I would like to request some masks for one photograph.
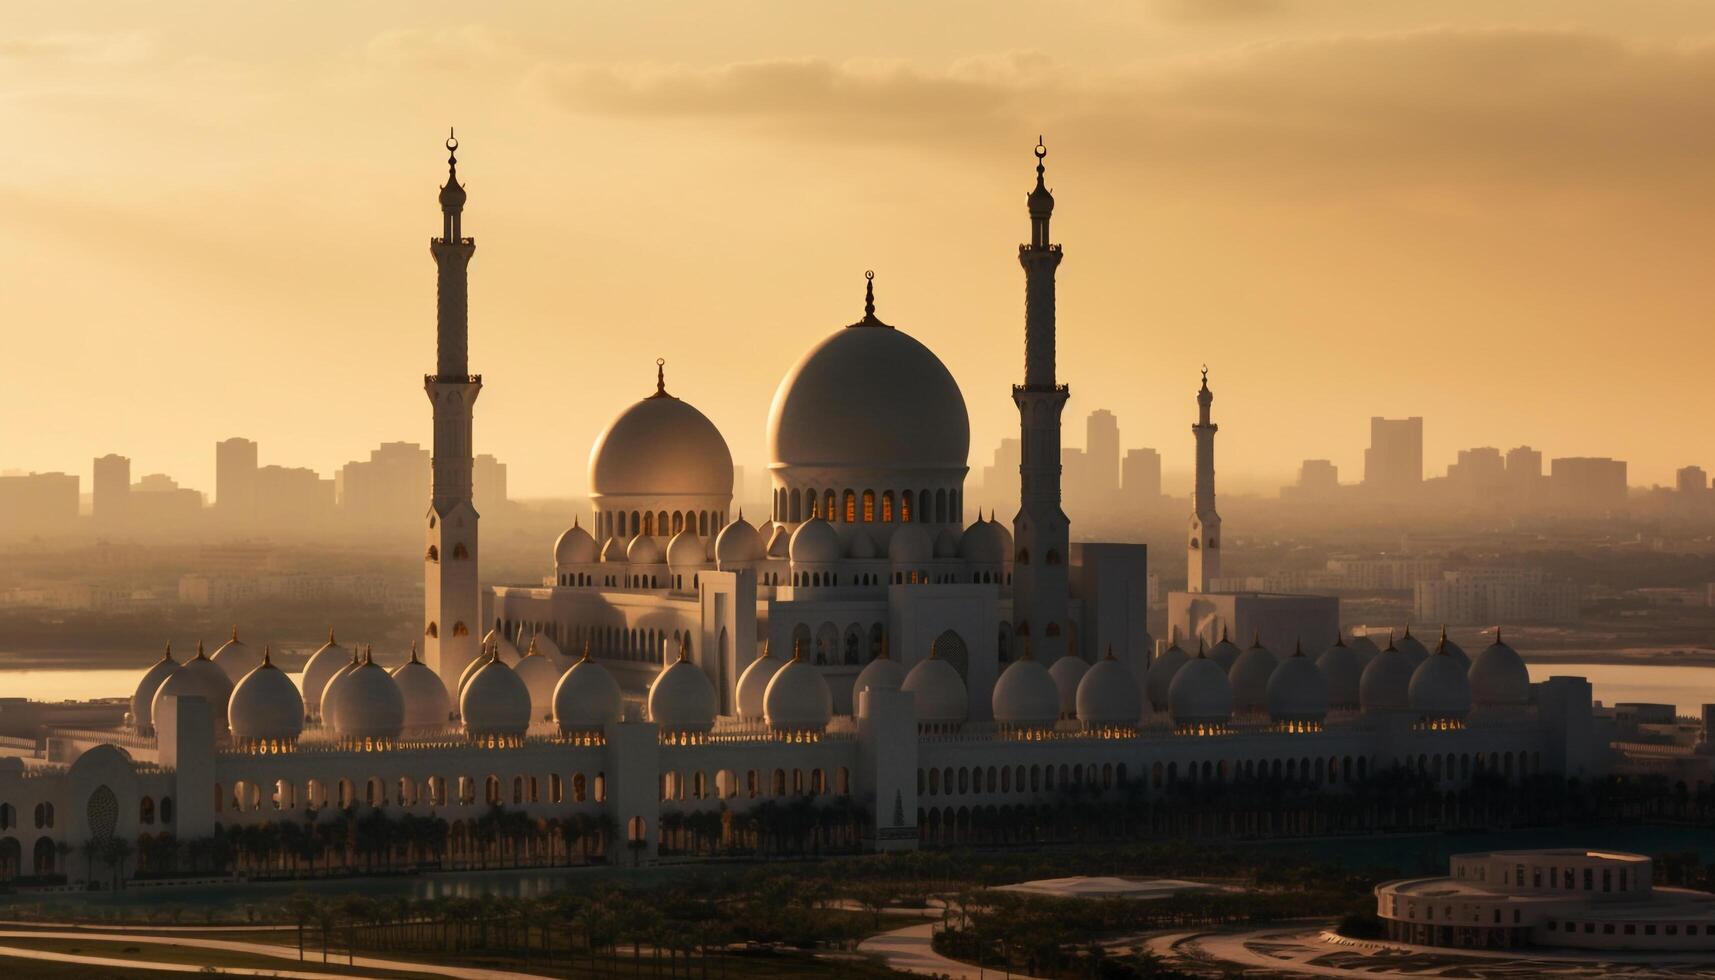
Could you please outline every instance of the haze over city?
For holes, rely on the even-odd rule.
[[[120,8],[83,3],[14,5],[0,64],[10,95],[0,192],[15,361],[33,366],[0,393],[5,468],[76,471],[111,450],[200,488],[213,485],[210,443],[239,433],[262,441],[275,461],[327,471],[388,439],[429,440],[412,371],[433,318],[419,253],[398,246],[402,231],[433,232],[418,206],[436,175],[404,168],[429,132],[453,124],[482,155],[468,169],[488,243],[472,268],[476,356],[492,383],[477,418],[485,449],[510,462],[514,495],[572,497],[584,492],[587,448],[616,407],[649,391],[656,356],[726,433],[740,464],[761,465],[765,411],[800,343],[854,318],[865,268],[877,269],[881,313],[937,348],[971,399],[973,468],[1014,422],[1005,389],[1017,371],[1016,146],[1046,134],[1071,255],[1063,292],[1062,363],[1077,381],[1069,413],[1107,407],[1122,419],[1125,444],[1160,448],[1170,474],[1189,471],[1186,404],[1205,361],[1221,384],[1228,489],[1273,491],[1307,458],[1329,457],[1355,477],[1370,415],[1424,415],[1430,468],[1474,444],[1628,458],[1633,484],[1668,483],[1715,398],[1708,380],[1712,200],[1705,163],[1715,134],[1715,10],[1697,2],[1412,4],[1176,1],[1130,5],[952,4],[669,6],[657,16],[579,5],[373,5],[341,10],[333,32],[321,6]],[[64,339],[88,352],[67,370]]]

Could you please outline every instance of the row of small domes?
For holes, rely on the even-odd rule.
[[[800,523],[795,530],[765,520],[761,529],[747,522],[741,514],[717,533],[710,545],[689,527],[671,536],[664,552],[654,536],[641,534],[631,538],[611,537],[602,545],[577,522],[557,539],[554,551],[556,566],[588,565],[604,562],[695,568],[713,563],[723,569],[769,558],[789,558],[793,563],[824,564],[848,559],[869,561],[883,557],[874,537],[860,528],[843,541],[831,523],[818,517]],[[1012,534],[991,516],[987,521],[980,517],[961,533],[943,527],[933,538],[921,524],[907,524],[897,527],[888,538],[886,559],[898,564],[915,564],[938,559],[958,559],[981,564],[1003,565],[1012,553]]]

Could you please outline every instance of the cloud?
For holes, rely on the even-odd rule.
[[[117,34],[66,33],[28,37],[0,38],[0,61],[31,63],[59,62],[81,64],[133,64],[143,60],[154,52],[155,46],[151,38],[143,34],[134,32]]]
[[[396,29],[379,33],[366,44],[365,53],[372,62],[387,68],[413,68],[440,71],[469,71],[517,60],[524,52],[517,38],[510,33],[480,24],[468,24],[431,30],[417,29]]]

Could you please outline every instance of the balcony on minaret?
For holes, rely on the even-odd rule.
[[[424,374],[425,384],[447,383],[454,384],[482,384],[482,376],[477,374],[459,375]]]

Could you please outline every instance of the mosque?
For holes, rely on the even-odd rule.
[[[425,604],[419,652],[392,670],[330,636],[296,680],[239,637],[181,660],[168,651],[141,674],[123,728],[57,725],[47,712],[32,736],[0,738],[0,874],[52,873],[70,846],[168,835],[186,842],[229,828],[365,808],[446,818],[455,855],[473,822],[497,803],[544,822],[589,817],[621,833],[638,861],[653,861],[666,825],[690,815],[817,797],[849,799],[861,814],[863,845],[887,851],[953,838],[973,813],[1079,795],[1166,794],[1183,784],[1289,777],[1333,795],[1395,766],[1429,775],[1449,792],[1485,772],[1516,780],[1536,771],[1596,775],[1609,764],[1585,679],[1559,676],[1534,684],[1520,656],[1499,637],[1473,658],[1444,638],[1431,650],[1408,632],[1381,650],[1364,638],[1345,639],[1326,606],[1291,613],[1324,628],[1286,639],[1263,613],[1199,597],[1185,631],[1158,645],[1144,629],[1145,547],[1071,542],[1060,493],[1060,418],[1070,390],[1056,375],[1055,273],[1065,254],[1049,233],[1054,208],[1040,143],[1019,260],[1025,275],[1024,376],[1009,391],[1021,419],[1021,500],[1010,526],[964,508],[970,430],[964,393],[933,350],[879,316],[871,274],[861,319],[830,331],[781,380],[767,422],[772,501],[767,514],[734,513],[732,456],[721,433],[657,363],[655,387],[607,426],[590,453],[591,517],[560,534],[539,586],[479,586],[479,516],[472,503],[473,411],[483,380],[469,368],[467,269],[476,247],[461,225],[466,199],[451,138],[440,235],[429,244],[437,269],[437,365],[423,380],[434,418],[433,495],[423,515]],[[1213,488],[1213,397],[1205,371],[1199,399],[1197,490],[1188,539],[1195,583],[1215,574],[1221,545]]]

